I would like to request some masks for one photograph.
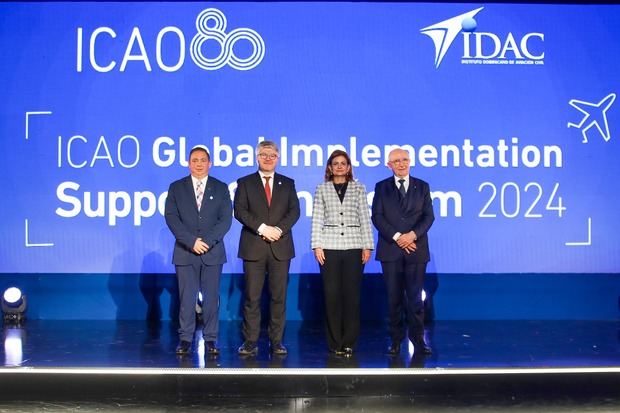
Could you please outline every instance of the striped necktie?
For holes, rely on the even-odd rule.
[[[197,206],[198,210],[200,210],[203,198],[204,193],[202,187],[202,182],[200,181],[198,181],[196,188],[196,198]]]

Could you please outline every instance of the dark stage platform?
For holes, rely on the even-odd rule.
[[[241,342],[239,322],[222,322],[220,336],[221,355],[205,358],[203,340],[195,341],[195,351],[189,356],[179,357],[173,352],[177,343],[176,328],[172,322],[150,323],[139,321],[57,321],[29,320],[20,328],[4,327],[3,366],[0,370],[0,407],[38,406],[42,403],[72,407],[85,404],[96,410],[103,406],[171,406],[190,409],[200,406],[219,406],[219,411],[256,409],[253,403],[268,404],[276,411],[297,411],[314,407],[327,411],[344,408],[354,411],[393,411],[414,406],[435,409],[478,405],[475,410],[485,410],[483,406],[537,408],[562,406],[576,410],[585,408],[620,412],[620,321],[437,321],[426,332],[435,354],[421,358],[404,346],[401,354],[395,357],[385,354],[388,339],[383,325],[364,323],[361,338],[353,358],[328,355],[321,322],[288,322],[284,341],[290,353],[283,357],[269,355],[267,340],[260,341],[259,356],[246,358],[237,355],[236,350]]]

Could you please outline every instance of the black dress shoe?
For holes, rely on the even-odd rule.
[[[220,352],[219,348],[217,348],[215,341],[208,341],[204,344],[206,344],[206,353],[210,355],[218,355]]]
[[[431,349],[424,340],[425,339],[420,339],[413,342],[414,348],[414,354],[423,355],[429,355],[433,354]]]
[[[181,340],[176,348],[176,354],[181,355],[189,354],[189,353],[191,349],[191,342],[187,341]]]
[[[238,354],[243,356],[256,355],[258,352],[258,347],[256,342],[246,340],[238,349]]]
[[[286,347],[279,342],[277,343],[271,343],[270,349],[272,354],[279,355],[286,355],[287,351]]]
[[[399,341],[392,341],[391,345],[388,347],[387,352],[388,354],[392,355],[396,355],[400,354],[401,346]]]

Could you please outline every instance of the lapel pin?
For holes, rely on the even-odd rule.
[[[210,196],[209,199],[212,200],[213,198],[213,196]]]

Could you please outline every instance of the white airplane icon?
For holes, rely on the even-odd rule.
[[[568,122],[567,127],[573,127],[581,129],[583,137],[582,143],[588,143],[587,132],[592,127],[596,126],[601,135],[606,142],[611,139],[606,113],[616,99],[616,93],[611,93],[597,103],[592,103],[575,99],[570,100],[569,104],[584,114],[584,116],[578,124],[574,123]]]

